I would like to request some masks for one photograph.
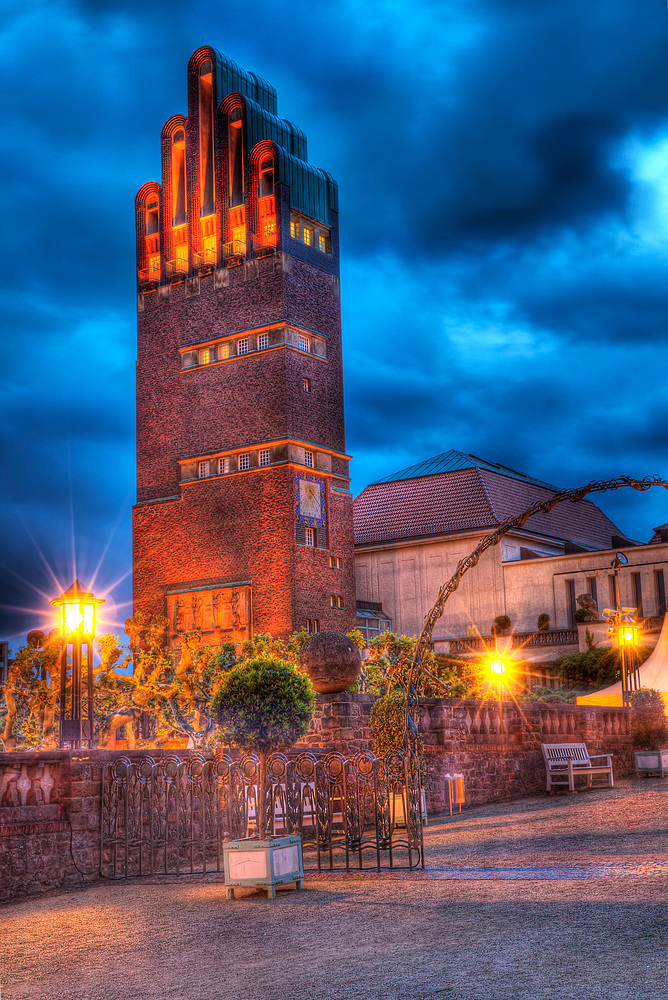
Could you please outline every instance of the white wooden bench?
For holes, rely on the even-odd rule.
[[[609,787],[614,787],[614,781],[611,754],[589,755],[585,743],[561,743],[559,744],[541,744],[546,767],[547,779],[547,791],[550,792],[553,786],[568,785],[569,791],[574,791],[574,781],[576,776],[586,777],[588,786],[592,787],[592,777],[597,776],[607,776]],[[594,763],[600,758],[604,758],[606,763]]]

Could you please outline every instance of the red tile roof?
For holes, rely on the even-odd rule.
[[[433,475],[371,484],[354,501],[355,544],[360,545],[393,540],[449,534],[476,529],[493,529],[509,516],[520,513],[536,501],[549,498],[554,491],[533,481],[508,476],[484,467],[475,467]],[[619,530],[597,506],[587,500],[574,504],[565,501],[548,514],[535,515],[527,523],[524,530],[575,544],[587,549],[604,549],[612,547],[612,535],[622,535]]]

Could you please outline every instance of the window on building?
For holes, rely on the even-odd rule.
[[[322,253],[326,252],[326,240],[325,236],[322,232],[318,232],[318,248]]]
[[[314,240],[313,237],[313,230],[307,227],[303,227],[303,236],[302,236],[304,244],[309,246],[313,245]]]
[[[335,595],[330,595],[330,605],[333,609],[337,607],[337,596]]]
[[[198,470],[198,474],[199,478],[205,478],[210,476],[210,460],[199,462]]]
[[[595,577],[591,578],[587,578],[587,582],[588,590],[592,598],[598,607],[597,582]],[[599,611],[599,617],[600,615],[600,609]]]
[[[313,468],[314,463],[314,455],[312,451],[304,450],[304,462],[305,466]]]
[[[258,350],[266,350],[269,345],[269,335],[266,333],[258,335]]]
[[[319,620],[313,619],[306,619],[306,629],[309,635],[316,634],[319,630]]]
[[[616,609],[619,603],[618,598],[618,583],[614,573],[608,576],[610,609]]]
[[[298,342],[299,349],[308,353],[310,353],[310,339],[302,335],[299,335]]]
[[[302,385],[303,391],[307,393],[311,393],[311,379],[304,377],[302,379]]]
[[[299,220],[293,217],[290,222],[290,234],[291,238],[296,239],[300,239],[300,225]]]
[[[315,530],[310,527],[305,527],[305,545],[308,547],[315,547]]]
[[[577,608],[575,590],[575,580],[565,580],[566,596],[566,605],[567,619],[570,626],[573,627],[575,623],[575,612]]]
[[[241,471],[248,470],[250,467],[250,453],[245,453],[238,456],[238,469]]]
[[[268,449],[262,449],[259,453],[259,466],[266,466],[270,465],[271,461],[271,451]]]
[[[249,338],[245,338],[237,341],[237,353],[240,355],[246,355],[249,351]]]
[[[633,596],[633,603],[640,618],[644,616],[643,608],[642,587],[641,574],[639,573],[631,573]]]
[[[656,601],[657,613],[663,616],[666,612],[666,595],[664,575],[664,570],[656,570],[655,575]]]
[[[343,569],[343,560],[341,557],[337,557],[336,560],[336,567],[339,571]]]
[[[228,473],[230,470],[230,460],[228,456],[224,458],[218,458],[218,473],[221,474]]]
[[[199,364],[204,365],[209,364],[212,359],[212,352],[210,348],[206,348],[199,351]]]
[[[342,558],[338,557],[330,556],[329,560],[329,564],[330,568],[341,569],[343,568],[343,562]]]
[[[230,356],[230,347],[229,343],[223,343],[218,346],[218,356],[219,360],[227,360]]]
[[[391,631],[392,625],[392,621],[387,618],[380,605],[374,605],[379,610],[375,611],[365,608],[357,608],[356,617],[356,626],[361,633],[365,641],[366,645],[370,645],[370,641],[386,631]]]
[[[265,240],[270,241],[277,235],[277,227],[276,218],[266,219],[263,223],[263,235]]]

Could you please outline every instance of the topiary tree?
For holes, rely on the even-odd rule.
[[[654,751],[664,749],[668,746],[668,719],[665,714],[665,706],[661,693],[657,690],[646,688],[642,688],[633,692],[630,697],[630,732],[635,750]]]
[[[549,630],[550,620],[549,614],[545,613],[541,613],[538,617],[537,626],[538,630],[545,631]]]
[[[267,759],[270,752],[288,748],[309,730],[315,707],[315,694],[310,680],[293,665],[274,655],[268,654],[239,663],[223,675],[212,699],[209,710],[212,718],[220,727],[223,740],[229,745],[256,752],[260,759],[258,818],[259,839],[265,840],[267,835],[266,801],[267,795]]]
[[[494,620],[494,632],[504,632],[508,631],[511,627],[511,620],[509,616],[505,614],[497,616]]]

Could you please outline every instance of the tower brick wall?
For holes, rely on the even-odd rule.
[[[137,376],[137,501],[133,519],[134,610],[169,615],[174,636],[192,626],[203,627],[208,642],[239,641],[257,631],[284,635],[301,627],[348,631],[355,622],[352,511],[344,430],[336,183],[306,162],[304,134],[276,116],[274,90],[206,46],[191,57],[188,73],[189,115],[172,117],[162,131],[162,184],[146,183],[137,195],[138,341]]]

